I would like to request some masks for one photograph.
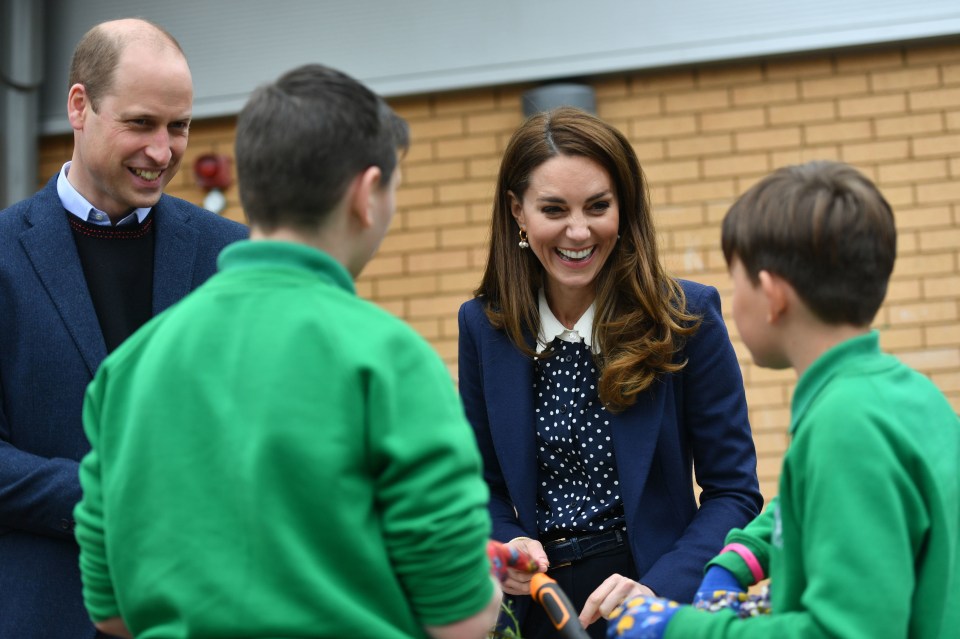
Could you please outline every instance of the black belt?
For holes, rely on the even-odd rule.
[[[619,530],[614,530],[603,533],[586,534],[575,537],[560,538],[542,544],[550,562],[550,568],[556,568],[564,566],[581,559],[609,551],[626,544],[627,539],[625,531]]]

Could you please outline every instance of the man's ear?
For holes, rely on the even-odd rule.
[[[79,130],[83,129],[88,109],[92,108],[88,95],[83,84],[78,83],[71,86],[68,95],[67,113],[69,122],[74,130]]]
[[[376,166],[370,166],[362,172],[355,178],[348,196],[351,214],[355,216],[362,228],[368,228],[373,225],[376,205],[375,199],[380,190],[382,175],[381,169]]]
[[[767,322],[773,324],[779,321],[789,308],[790,300],[790,286],[788,282],[780,277],[765,270],[761,270],[758,274],[761,289],[766,297],[768,305],[768,309]]]

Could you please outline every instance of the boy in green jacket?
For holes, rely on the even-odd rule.
[[[220,255],[218,273],[191,295],[143,327],[105,361],[88,390],[83,417],[92,448],[79,467],[84,494],[75,512],[85,604],[98,628],[112,635],[150,639],[322,637],[381,639],[482,639],[495,622],[501,595],[491,576],[486,547],[491,528],[479,452],[446,367],[430,346],[402,321],[357,296],[353,281],[376,251],[392,220],[399,174],[398,150],[407,148],[407,126],[382,99],[351,77],[322,65],[305,65],[256,90],[238,117],[236,149],[240,196],[251,227],[251,241],[235,243]]]
[[[778,498],[749,526],[731,531],[724,549],[711,561],[694,606],[683,606],[660,599],[631,597],[613,613],[610,636],[629,639],[748,638],[892,638],[936,639],[957,636],[960,618],[960,420],[940,391],[925,377],[879,350],[878,333],[869,328],[884,298],[896,253],[896,231],[891,208],[872,183],[853,168],[837,162],[815,162],[779,169],[753,187],[732,206],[723,223],[722,246],[733,280],[733,313],[742,339],[759,366],[796,369],[799,378],[792,401],[791,444],[784,458]],[[771,614],[752,616],[742,604],[746,587],[770,577]],[[598,607],[612,609],[617,595],[630,590],[621,580]],[[734,612],[704,613],[710,602],[726,601]]]

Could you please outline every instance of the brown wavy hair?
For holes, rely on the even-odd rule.
[[[586,157],[605,168],[615,186],[619,210],[619,235],[618,244],[597,276],[593,340],[599,347],[599,396],[609,410],[621,411],[635,403],[638,394],[650,387],[659,376],[681,370],[687,363],[676,358],[684,340],[698,330],[700,318],[687,312],[685,294],[677,281],[665,273],[658,256],[657,240],[650,213],[646,181],[635,152],[624,135],[599,118],[573,107],[563,107],[529,117],[510,139],[501,162],[493,208],[489,255],[481,284],[473,294],[484,298],[486,314],[493,327],[504,330],[519,350],[532,357],[539,357],[526,336],[539,334],[540,322],[537,292],[543,285],[544,269],[532,251],[518,248],[518,226],[512,215],[509,192],[522,199],[528,187],[532,171],[551,158],[562,155]]]

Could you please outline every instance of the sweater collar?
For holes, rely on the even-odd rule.
[[[222,271],[246,268],[276,268],[297,270],[309,272],[352,294],[356,294],[355,284],[347,269],[328,254],[318,249],[299,243],[268,240],[242,240],[229,245],[218,256],[218,268]]]
[[[854,366],[859,361],[881,355],[878,331],[872,330],[869,332],[846,340],[832,347],[819,356],[798,380],[792,399],[790,433],[793,434],[808,409],[820,392],[837,374]]]

